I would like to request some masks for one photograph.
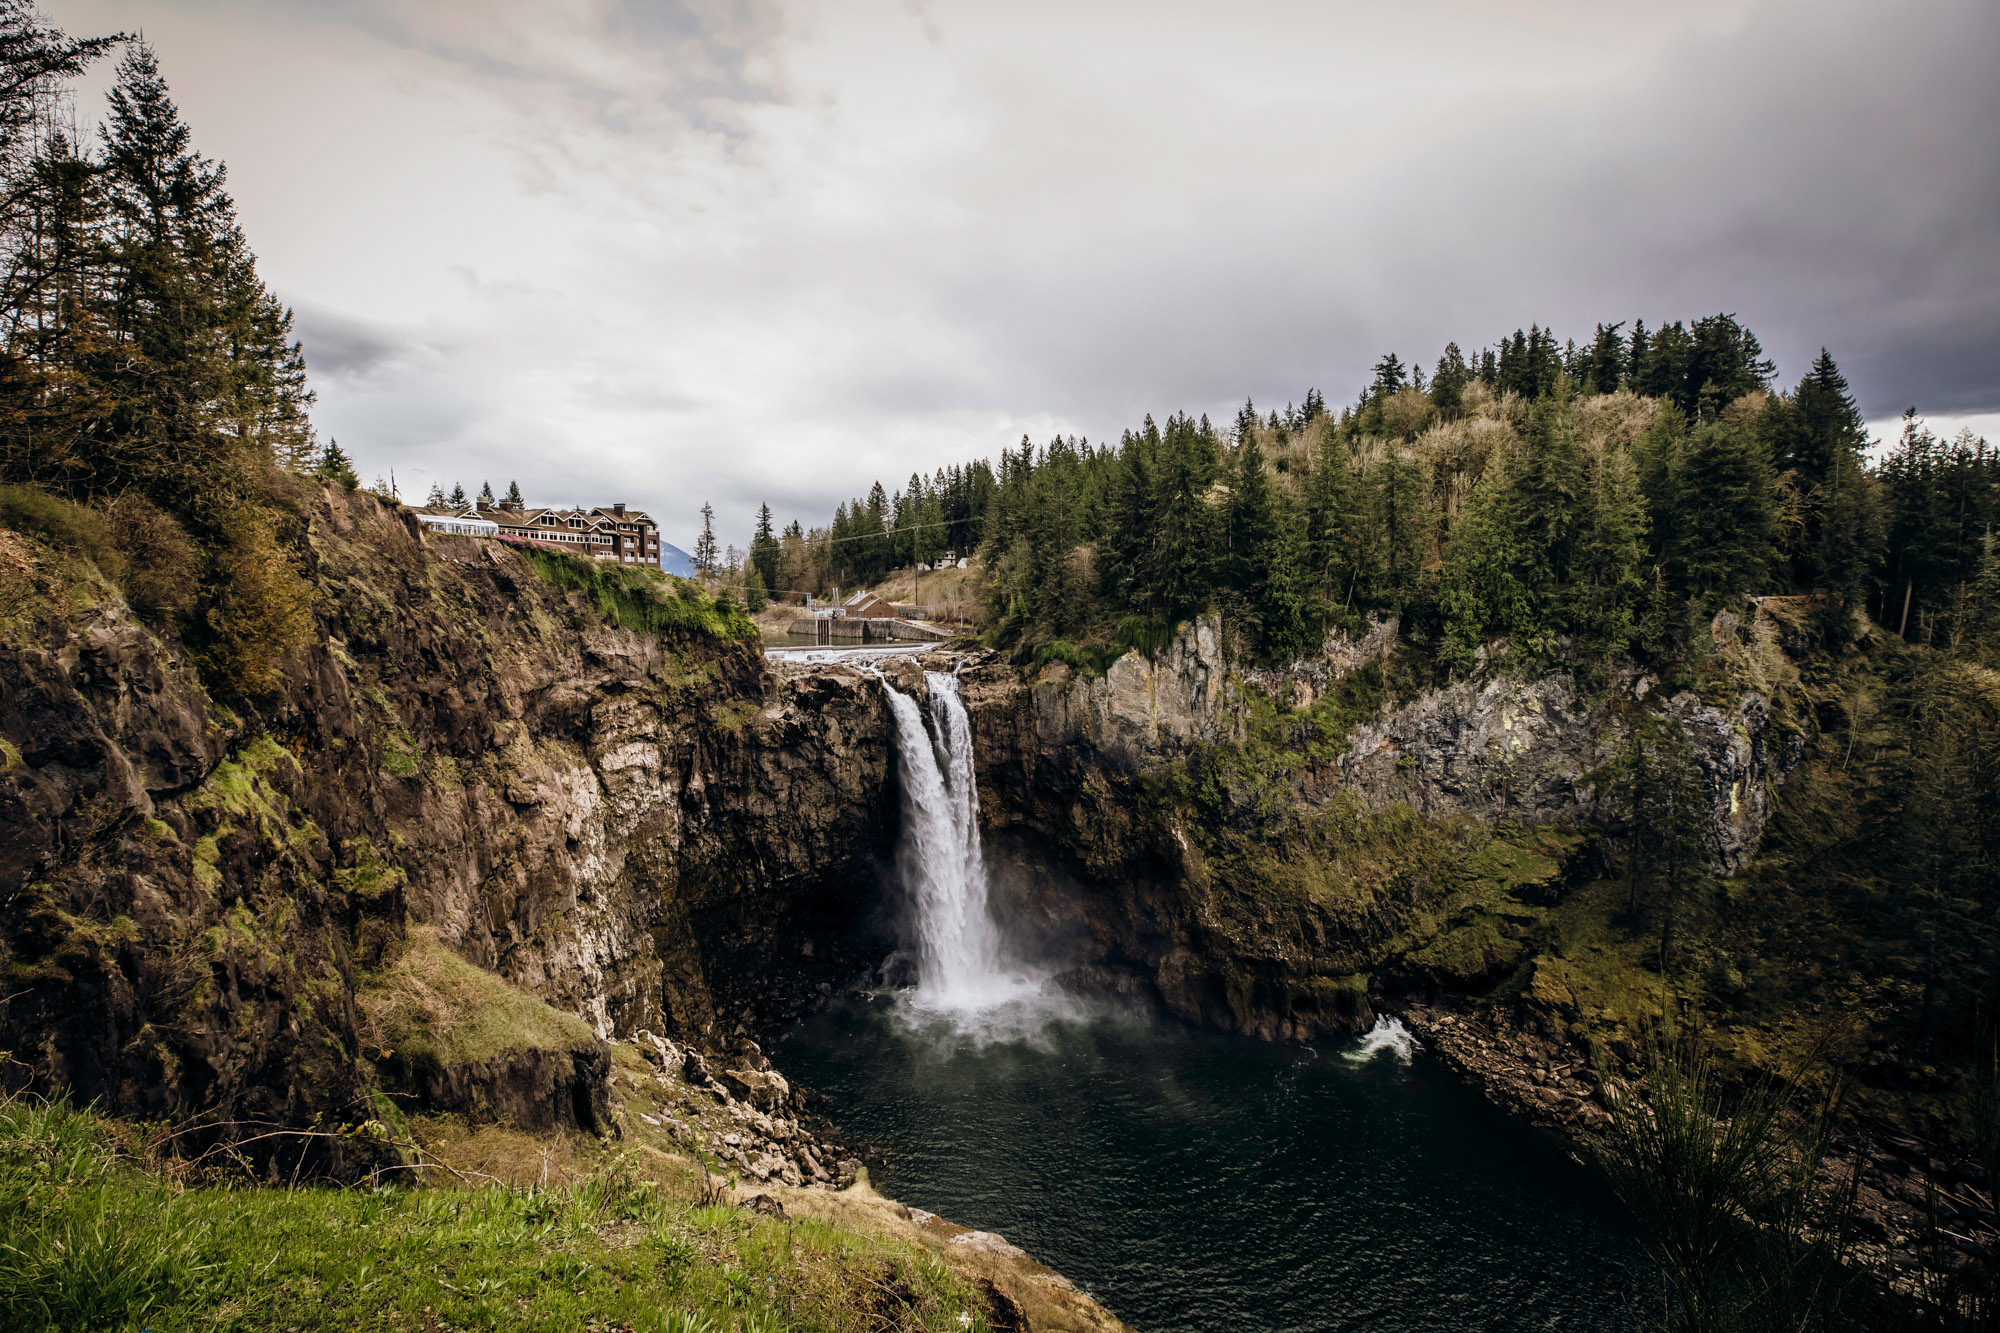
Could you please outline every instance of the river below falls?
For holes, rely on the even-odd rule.
[[[1008,1039],[973,1041],[945,1021],[913,1022],[897,999],[841,1004],[808,1020],[787,1036],[778,1061],[790,1076],[830,1096],[829,1115],[848,1137],[881,1153],[875,1184],[883,1192],[967,1226],[997,1232],[1078,1283],[1141,1333],[1232,1330],[1595,1330],[1637,1327],[1644,1319],[1645,1264],[1615,1200],[1556,1147],[1487,1103],[1420,1050],[1406,1056],[1390,1044],[1360,1060],[1356,1041],[1314,1049],[1230,1039],[1117,1016],[1073,1014]]]

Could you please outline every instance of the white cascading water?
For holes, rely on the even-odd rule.
[[[903,806],[897,866],[914,918],[918,983],[910,999],[917,1009],[962,1020],[981,1018],[1003,1009],[1023,1011],[1045,994],[1042,979],[1003,961],[1000,934],[988,911],[988,877],[981,846],[970,724],[953,674],[928,672],[929,720],[918,702],[881,680],[896,723]]]

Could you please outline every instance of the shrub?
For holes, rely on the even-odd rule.
[[[258,511],[246,510],[222,547],[214,553],[199,658],[205,674],[227,692],[252,699],[276,696],[283,679],[281,664],[287,654],[308,642],[313,628],[310,585],[299,575],[266,516]]]
[[[101,513],[33,486],[0,486],[0,523],[57,548],[90,559],[106,577],[116,579],[125,571],[123,558],[114,539],[113,528]]]
[[[200,564],[199,553],[181,526],[170,516],[135,493],[117,499],[108,506],[108,516],[126,567],[123,584],[128,603],[144,618],[157,624],[182,620],[192,612],[196,600]]]

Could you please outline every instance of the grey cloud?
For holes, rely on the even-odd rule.
[[[1429,361],[1448,338],[1478,345],[1535,321],[1584,337],[1595,321],[1740,312],[1793,379],[1822,342],[1834,349],[1871,414],[1920,401],[1953,411],[2000,408],[2000,224],[2000,165],[1987,142],[2000,119],[2000,90],[1984,67],[2000,43],[2000,11],[1974,2],[1912,6],[1772,6],[1732,33],[1683,44],[1644,81],[1553,112],[1488,120],[1414,161],[1401,160],[1331,192],[1304,181],[1293,199],[1162,201],[1178,222],[1176,234],[1137,246],[1085,231],[1072,253],[961,275],[951,308],[981,327],[1021,400],[1123,422],[1144,402],[1155,410],[1299,396],[1310,383],[1345,398],[1383,350]]]
[[[306,356],[308,369],[315,379],[356,380],[369,378],[392,366],[406,362],[417,352],[419,344],[413,339],[377,323],[301,302],[294,306],[294,329]]]
[[[2000,45],[2000,13],[1989,1],[1725,0],[1699,30],[1662,8],[1535,7],[1515,30],[1491,6],[1131,8],[1127,23],[1051,5],[794,6],[764,0],[564,6],[354,0],[336,9],[287,0],[299,17],[368,36],[340,50],[439,106],[443,151],[485,163],[495,145],[534,169],[466,181],[474,200],[442,242],[419,216],[371,262],[414,292],[389,326],[321,309],[346,302],[340,273],[318,268],[299,326],[321,394],[321,423],[362,459],[467,481],[517,476],[533,496],[581,499],[617,493],[656,512],[683,547],[704,496],[739,545],[759,500],[811,523],[855,491],[1013,442],[1026,422],[1109,438],[1150,411],[1232,412],[1246,392],[1275,407],[1313,387],[1347,400],[1384,350],[1428,364],[1448,338],[1473,349],[1532,321],[1581,338],[1595,321],[1738,312],[1794,380],[1822,342],[1833,349],[1870,414],[2000,409],[2000,160],[1986,142],[2000,118],[2000,88],[1984,68]],[[1425,114],[1463,78],[1480,91],[1444,119]],[[489,277],[474,290],[435,281],[453,263]],[[1257,46],[1290,43],[1264,53],[1292,82],[1268,84]],[[1626,23],[1596,46],[1572,36]],[[374,187],[364,158],[350,197]],[[512,235],[521,216],[547,233]]]

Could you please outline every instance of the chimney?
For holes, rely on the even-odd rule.
[[[621,519],[625,518],[626,506],[622,501],[614,504],[612,507],[614,514]]]

